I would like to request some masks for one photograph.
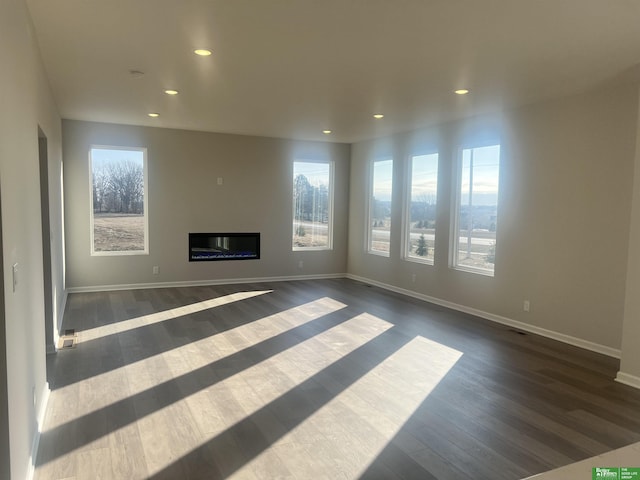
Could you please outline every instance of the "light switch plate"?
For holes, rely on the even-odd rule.
[[[15,293],[17,288],[18,282],[18,263],[16,263],[12,265],[12,269],[13,287],[13,292]]]

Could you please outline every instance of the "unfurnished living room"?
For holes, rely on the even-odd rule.
[[[110,479],[537,479],[640,478],[640,201],[640,0],[555,0],[0,0],[0,480]]]

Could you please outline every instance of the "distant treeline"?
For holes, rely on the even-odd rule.
[[[324,223],[328,223],[329,211],[329,194],[327,186],[322,184],[318,186],[311,185],[305,175],[299,174],[294,179],[293,199],[294,203],[294,212],[295,220],[302,221],[310,221]]]
[[[93,213],[115,213],[142,214],[144,210],[144,178],[142,165],[133,161],[126,160],[106,164],[99,167],[94,166],[92,174],[93,196]]]
[[[484,230],[496,232],[497,210],[497,205],[475,205],[471,207],[463,204],[460,208],[460,228],[467,228],[470,220],[472,224],[472,229]],[[426,200],[420,200],[418,201],[412,201],[410,205],[410,221],[413,228],[434,228],[437,214],[436,204]],[[372,226],[377,227],[382,227],[388,224],[391,214],[391,202],[386,200],[380,200],[373,198],[372,206],[373,210],[372,221]]]

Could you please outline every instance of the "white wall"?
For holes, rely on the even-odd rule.
[[[620,352],[621,344],[634,153],[636,134],[637,88],[630,85],[541,103],[507,112],[499,118],[477,118],[377,140],[355,144],[352,149],[348,270],[350,274],[475,310],[568,336],[607,352]],[[448,264],[452,171],[453,160],[459,146],[501,137],[500,203],[499,208],[495,278],[452,270]],[[402,186],[407,157],[421,148],[433,148],[441,153],[435,266],[407,262],[400,258]],[[367,164],[371,159],[392,154],[395,161],[393,227],[390,259],[364,253],[367,186]],[[531,312],[523,312],[524,299],[531,301]],[[412,274],[416,274],[416,283],[411,282]]]
[[[339,273],[344,272],[516,322],[555,333],[607,353],[619,354],[621,348],[638,95],[634,85],[596,91],[519,108],[501,116],[476,118],[352,145],[349,163],[349,146],[186,131],[64,121],[68,286],[75,288],[99,288],[114,285],[166,283]],[[150,255],[135,257],[90,257],[87,154],[91,144],[146,146],[149,150]],[[502,142],[502,158],[496,277],[487,277],[454,270],[448,267],[452,166],[458,147],[488,140]],[[336,214],[335,251],[298,253],[290,249],[290,169],[296,150],[336,159]],[[400,258],[403,182],[408,155],[433,148],[441,154],[436,262],[433,267],[405,261]],[[394,203],[391,258],[364,254],[368,161],[391,155],[395,160]],[[206,231],[262,231],[264,257],[260,261],[192,263],[186,261],[187,232]],[[531,301],[531,312],[523,312],[523,300]],[[160,276],[152,275],[152,265],[160,265]],[[224,186],[215,185],[216,177],[224,177]],[[305,269],[298,270],[298,259],[304,259]]]
[[[32,448],[38,432],[38,414],[45,402],[47,392],[45,362],[42,244],[38,149],[38,125],[48,137],[50,170],[54,179],[49,186],[53,199],[60,194],[59,181],[61,158],[61,144],[60,121],[44,75],[27,8],[23,0],[1,0],[0,5],[0,106],[0,191],[2,195],[2,219],[7,365],[11,478],[26,478],[31,467]],[[57,205],[51,205],[51,219],[56,260],[54,267],[54,284],[58,303],[64,303],[61,260],[62,227],[59,217],[61,210],[59,200]],[[15,293],[12,288],[11,265],[18,263],[19,282]]]
[[[640,336],[640,297],[638,293],[640,289],[640,251],[637,247],[640,243],[640,114],[637,119],[636,149],[635,154],[634,182],[630,227],[625,305],[623,326],[622,353],[620,369],[617,376],[618,381],[640,388],[640,350],[638,343]]]
[[[186,282],[228,281],[253,278],[343,274],[346,270],[347,216],[349,163],[350,145],[315,142],[296,142],[270,138],[94,123],[64,120],[63,124],[65,184],[65,220],[67,267],[67,287],[72,288],[103,288],[107,286]],[[148,148],[148,175],[149,255],[107,257],[90,255],[88,151],[91,145],[140,146]],[[335,198],[334,249],[329,251],[292,252],[292,163],[294,159],[322,159],[335,161]],[[203,262],[188,262],[188,232],[261,232],[261,256],[260,260]],[[159,265],[159,275],[152,275],[152,268]],[[224,185],[217,185],[217,177],[222,177]],[[302,259],[303,269],[297,265]]]

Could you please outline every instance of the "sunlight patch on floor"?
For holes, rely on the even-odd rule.
[[[75,408],[69,411],[69,416],[52,419],[47,425],[48,429],[55,428],[66,422],[91,413],[161,384],[207,366],[307,323],[343,309],[346,305],[327,296],[259,319],[196,341],[154,355],[58,389],[64,396],[69,389],[77,389],[79,400]]]
[[[261,291],[249,291],[239,292],[163,311],[141,316],[130,319],[85,330],[78,331],[78,343],[84,342],[106,336],[125,332],[137,328],[154,324],[228,304],[273,292],[273,290],[263,290]]]
[[[357,316],[297,344],[293,347],[269,358],[207,389],[184,399],[190,406],[194,404],[192,411],[194,418],[203,418],[197,405],[201,405],[198,396],[206,401],[230,391],[236,393],[241,390],[242,395],[236,395],[240,410],[225,413],[223,429],[218,423],[213,429],[201,422],[200,426],[203,433],[215,435],[282,396],[326,368],[379,335],[394,325],[365,313]]]
[[[230,478],[265,478],[280,474],[294,478],[317,478],[321,471],[330,478],[356,478],[365,471],[420,405],[462,356],[461,352],[422,337],[413,338],[346,388],[330,376],[324,377],[322,373],[350,354],[391,329],[394,325],[366,312],[344,322],[225,380],[147,417],[139,422],[147,466],[152,475],[161,472],[180,458],[192,454],[209,442],[212,451],[235,436],[231,432],[258,423],[262,432],[269,431],[271,423],[276,438],[253,459],[239,468]],[[279,435],[277,430],[283,428],[275,413],[290,402],[293,417],[297,416],[295,398],[299,388],[314,388],[309,379],[330,391],[336,391],[336,396],[316,411],[294,428]],[[164,436],[151,438],[151,433],[163,428],[171,430],[171,418],[182,418],[188,412],[197,419],[198,431],[191,429],[181,442],[163,440]],[[317,461],[330,463],[320,466]]]
[[[283,397],[312,377],[391,328],[392,324],[367,313],[363,313],[318,334],[245,370],[239,372],[223,381],[209,387],[138,421],[148,467],[151,474],[157,473],[182,456],[187,454],[214,437],[223,434],[235,425],[275,401]],[[183,441],[177,442],[169,436],[157,438],[156,433],[160,429],[171,429],[172,418],[183,418],[188,412],[197,420],[199,432],[190,431]]]
[[[320,452],[324,452],[321,456],[331,461],[324,471],[331,478],[359,478],[393,438],[420,405],[462,356],[461,352],[421,337],[416,337],[338,395],[303,423],[283,437],[266,452],[258,456],[230,478],[243,478],[249,474],[258,474],[280,462],[297,478],[313,478],[306,475],[318,474],[318,467],[312,460]],[[298,453],[299,459],[291,457],[292,446]],[[281,458],[275,459],[274,454]]]
[[[100,427],[70,451],[54,454],[44,465],[44,470],[66,470],[81,462],[85,455],[109,450],[130,438],[139,438],[137,456],[150,476],[168,471],[185,457],[205,455],[210,462],[230,465],[225,456],[235,449],[238,457],[229,478],[271,478],[280,474],[294,478],[358,478],[377,457],[463,354],[458,351],[422,337],[411,338],[394,330],[394,324],[366,312],[349,317],[347,311],[323,323],[323,318],[346,308],[344,304],[327,296],[148,357],[60,389],[76,389],[62,395],[70,409],[57,409],[58,418],[47,418],[45,433],[54,429],[92,429],[93,419],[107,418],[123,409],[136,409],[135,424],[130,420],[106,428]],[[262,439],[250,447],[255,453],[243,460],[243,443],[254,429]],[[324,392],[321,401],[313,403],[315,389]],[[343,379],[343,367],[351,369]],[[305,330],[291,331],[303,325]],[[126,329],[118,341],[126,338]]]

